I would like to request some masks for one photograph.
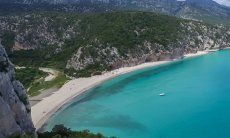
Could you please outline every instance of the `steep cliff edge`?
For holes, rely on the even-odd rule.
[[[31,110],[26,92],[26,91],[23,86],[19,81],[15,80],[15,76],[14,67],[12,63],[9,60],[4,48],[3,48],[1,44],[0,45],[0,138],[3,138],[9,136],[15,135],[30,134],[34,133],[35,129],[31,120]]]

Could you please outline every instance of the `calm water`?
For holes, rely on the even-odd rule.
[[[49,121],[46,129],[50,130],[55,124],[63,124],[75,130],[79,130],[88,129],[94,132],[100,132],[107,136],[116,136],[119,138],[226,138],[230,137],[230,51],[222,51],[200,57],[158,67],[145,69],[127,74],[108,81],[76,99],[53,116]],[[163,92],[167,94],[163,98],[157,95]]]

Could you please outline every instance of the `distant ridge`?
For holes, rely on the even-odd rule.
[[[136,10],[141,11],[160,12],[166,14],[175,16],[187,19],[191,19],[213,23],[217,23],[230,24],[230,8],[226,6],[221,5],[216,2],[212,0],[188,0],[184,1],[170,0],[0,0],[0,11],[9,11],[7,10],[15,11],[20,10],[18,11],[44,10],[72,12],[107,12],[121,10]]]

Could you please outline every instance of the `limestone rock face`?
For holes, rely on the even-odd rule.
[[[21,135],[26,133],[29,134],[33,134],[35,130],[35,129],[32,122],[30,113],[31,111],[27,95],[26,96],[26,91],[22,84],[19,81],[15,80],[15,73],[13,64],[10,62],[8,57],[4,49],[0,43],[0,138],[9,137],[7,136],[16,135]]]

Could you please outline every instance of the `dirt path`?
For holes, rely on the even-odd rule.
[[[49,76],[45,77],[45,81],[50,81],[54,79],[58,76],[59,72],[59,71],[49,68],[44,68],[40,67],[39,70],[40,70],[49,74],[47,75]]]

